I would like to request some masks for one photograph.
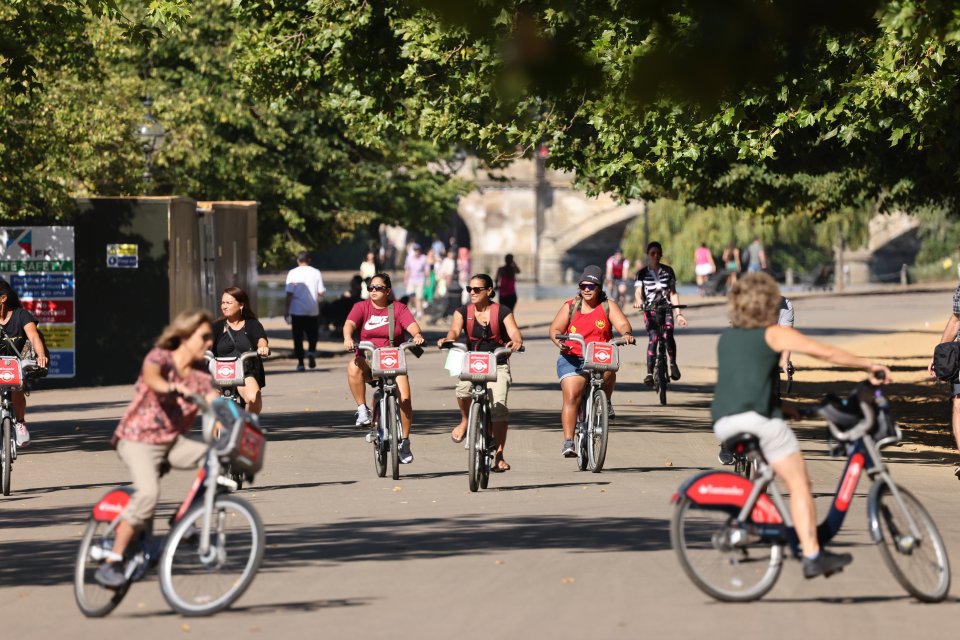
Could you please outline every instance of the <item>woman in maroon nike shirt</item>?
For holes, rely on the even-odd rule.
[[[355,352],[355,357],[349,362],[347,370],[348,385],[357,404],[356,426],[370,426],[371,412],[365,403],[366,383],[371,380],[371,371],[364,352],[357,350],[353,337],[359,326],[359,341],[370,341],[378,348],[401,344],[404,331],[411,333],[414,342],[419,345],[425,342],[420,328],[407,307],[401,303],[392,300],[390,276],[382,272],[373,276],[368,287],[369,299],[356,303],[351,310],[343,327],[344,349]],[[400,397],[400,408],[403,439],[401,446],[401,463],[412,463],[413,457],[409,450],[409,439],[412,422],[412,407],[410,387],[407,375],[399,375],[396,379]],[[389,335],[389,308],[392,304],[394,311],[394,336]]]

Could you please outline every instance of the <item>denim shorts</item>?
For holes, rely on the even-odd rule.
[[[562,381],[564,379],[571,376],[584,374],[583,366],[584,364],[584,358],[570,354],[561,354],[558,358],[556,368],[558,378]]]

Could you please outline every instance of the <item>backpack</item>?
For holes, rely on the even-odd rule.
[[[950,382],[957,380],[958,374],[960,371],[960,342],[953,341],[939,344],[935,348],[933,356],[933,368],[936,376],[939,380]]]
[[[567,327],[568,329],[573,319],[574,313],[581,310],[582,306],[582,298],[577,297],[575,304],[570,304],[568,308],[569,310]],[[605,315],[609,321],[609,301],[605,299],[602,303],[602,307]]]
[[[491,330],[493,340],[500,345],[505,344],[501,338],[499,313],[500,307],[499,303],[490,302],[490,321],[489,325]],[[475,313],[475,305],[470,303],[467,307],[466,327],[465,328],[468,347],[474,339],[473,336],[473,331],[476,322]]]

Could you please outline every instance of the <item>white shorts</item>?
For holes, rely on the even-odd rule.
[[[714,268],[709,264],[696,264],[695,267],[695,274],[698,276],[706,276],[710,275],[714,272]]]
[[[716,436],[722,442],[740,433],[749,433],[755,435],[759,438],[761,450],[768,463],[772,464],[792,454],[801,451],[798,441],[792,430],[782,418],[768,418],[756,412],[751,411],[724,417],[715,423],[713,429]]]

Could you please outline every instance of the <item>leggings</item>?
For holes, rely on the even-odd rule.
[[[674,337],[673,314],[669,312],[663,316],[664,322],[661,328],[656,311],[646,311],[644,315],[644,319],[649,338],[647,353],[647,369],[649,374],[653,372],[658,346],[661,339],[665,340],[668,357],[671,363],[676,363],[676,342]]]

